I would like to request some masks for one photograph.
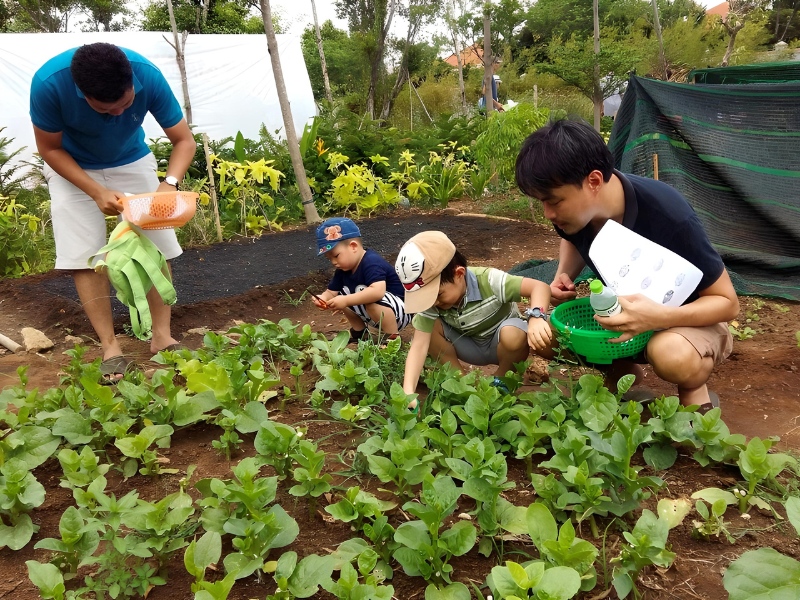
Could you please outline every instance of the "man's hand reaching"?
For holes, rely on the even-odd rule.
[[[562,272],[556,276],[556,277],[550,285],[551,291],[551,302],[554,306],[569,300],[575,299],[577,296],[575,285],[568,274]]]
[[[94,196],[93,199],[102,213],[109,216],[117,216],[124,210],[120,199],[126,195],[122,192],[103,188],[101,192]]]

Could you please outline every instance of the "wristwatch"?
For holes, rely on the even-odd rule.
[[[179,181],[176,177],[169,175],[164,178],[164,182],[168,184],[169,185],[174,186],[177,190],[179,182]]]
[[[543,307],[532,307],[525,310],[523,313],[528,321],[531,318],[541,318],[548,321],[548,315],[546,311]]]

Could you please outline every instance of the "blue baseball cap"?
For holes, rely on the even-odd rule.
[[[333,249],[334,246],[341,241],[361,237],[361,233],[357,225],[350,218],[336,217],[325,221],[317,228],[316,232],[318,251],[318,256],[321,256]]]

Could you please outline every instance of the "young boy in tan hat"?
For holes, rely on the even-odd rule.
[[[425,231],[413,237],[402,247],[395,265],[395,269],[405,289],[405,310],[415,314],[412,321],[415,330],[404,373],[403,389],[408,394],[414,394],[427,355],[462,370],[461,361],[476,365],[496,364],[495,385],[503,385],[498,376],[503,375],[516,363],[527,359],[530,350],[547,353],[551,347],[552,333],[546,316],[550,301],[550,287],[544,282],[512,275],[493,268],[467,266],[467,261],[445,234],[438,231]],[[521,314],[516,304],[523,297],[529,298],[531,307]],[[418,401],[414,400],[408,406],[415,411]]]

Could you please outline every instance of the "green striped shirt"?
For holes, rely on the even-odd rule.
[[[521,298],[522,277],[511,275],[498,269],[483,267],[468,267],[466,277],[466,303],[461,307],[455,307],[445,310],[440,310],[434,307],[415,315],[412,322],[415,329],[427,333],[432,332],[436,320],[440,319],[466,336],[474,338],[491,338],[502,322],[509,318],[521,316],[516,304]]]

